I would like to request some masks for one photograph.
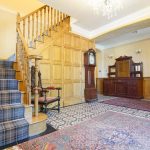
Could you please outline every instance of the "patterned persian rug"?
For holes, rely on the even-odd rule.
[[[150,150],[150,120],[144,118],[134,117],[130,115],[125,114],[116,112],[108,111],[108,112],[76,125],[62,129],[47,135],[34,139],[24,143],[20,144],[14,148],[18,149],[27,150],[44,150],[47,145],[48,144],[49,144],[56,147],[56,150]]]
[[[118,106],[125,107],[133,109],[141,110],[145,111],[149,111],[150,113],[150,101],[139,100],[126,98],[116,98],[114,99],[110,99],[102,102],[102,103],[112,105]]]

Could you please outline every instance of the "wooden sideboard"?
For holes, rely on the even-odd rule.
[[[103,81],[103,89],[104,95],[114,96],[123,97],[134,98],[139,99],[143,98],[143,78],[105,78]]]
[[[136,63],[134,63],[131,56],[120,56],[120,57],[116,59],[116,61],[114,65],[108,66],[108,78],[105,78],[103,82],[103,89],[104,95],[116,96],[120,97],[124,97],[140,99],[143,98],[143,64],[142,62]]]

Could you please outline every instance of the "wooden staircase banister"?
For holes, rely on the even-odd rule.
[[[31,103],[31,76],[30,69],[31,71],[30,64],[30,60],[34,59],[35,61],[36,67],[38,71],[38,65],[37,65],[39,60],[43,58],[39,55],[30,55],[29,53],[29,49],[24,37],[20,30],[21,29],[17,27],[16,29],[17,31],[19,40],[21,40],[21,44],[23,45],[23,49],[22,50],[24,51],[20,51],[22,53],[24,53],[24,58],[25,59],[21,60],[20,61],[19,50],[18,47],[16,53],[17,69],[20,70],[21,70],[21,79],[23,82],[23,86],[21,90],[25,91],[25,95],[26,95],[24,98],[23,103],[26,104],[30,105]],[[38,111],[37,106],[36,108],[36,115],[39,113],[37,113]],[[36,95],[36,100],[34,101],[38,101],[38,97]],[[21,62],[24,61],[24,64],[18,63]],[[19,46],[19,42],[17,42],[18,46],[17,47]],[[36,79],[39,77],[34,78]]]
[[[46,8],[48,6],[46,5],[43,6],[30,13],[20,18],[20,21],[22,21],[30,16],[31,16],[44,8]]]
[[[68,15],[47,5],[45,5],[28,14],[22,17],[19,16],[21,15],[18,15],[17,20],[17,28],[20,28],[21,33],[22,32],[25,39],[27,43],[28,46],[29,44],[29,47],[35,48],[36,46],[35,42],[40,39],[40,40],[44,38],[41,37],[46,34],[47,35],[49,34],[50,30],[52,30],[56,28],[62,22],[67,18],[69,17]]]
[[[38,76],[37,71],[38,73],[39,62],[42,58],[38,54],[36,55],[30,55],[30,48],[36,48],[36,43],[37,41],[42,42],[44,42],[44,36],[50,36],[50,32],[53,30],[56,31],[58,26],[62,23],[62,25],[67,21],[71,19],[66,19],[70,16],[60,11],[46,5],[45,5],[28,14],[22,17],[18,13],[17,18],[16,27],[17,37],[16,56],[17,68],[20,72],[20,77],[22,81],[22,85],[23,85],[21,90],[25,91],[25,95],[23,103],[29,105],[31,104],[31,61],[33,58],[32,64],[34,61],[35,69],[36,67],[35,79],[38,80]],[[37,117],[38,113],[38,91],[39,90],[35,91],[35,114]],[[37,81],[34,82],[36,82],[36,87],[38,86]]]
[[[21,39],[25,49],[25,51],[28,57],[29,53],[29,49],[27,44],[22,33],[19,28],[16,28],[19,35]]]

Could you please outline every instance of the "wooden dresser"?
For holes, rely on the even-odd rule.
[[[116,61],[115,65],[109,66],[108,70],[109,70],[108,74],[108,78],[105,78],[103,81],[103,89],[104,95],[114,96],[123,97],[134,98],[139,99],[143,98],[143,72],[142,67],[143,69],[143,64],[141,63],[135,63],[132,61],[132,57],[124,56],[117,58]]]

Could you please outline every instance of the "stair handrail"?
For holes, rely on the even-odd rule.
[[[20,18],[20,22],[21,21],[27,18],[35,13],[37,13],[37,11],[39,11],[46,7],[46,5],[45,5],[41,7],[26,15]]]
[[[20,17],[17,24],[19,24],[20,30],[22,33],[24,38],[29,46],[30,47],[35,48],[35,43],[37,40],[41,40],[43,35],[48,35],[50,30],[52,30],[56,27],[67,18],[69,17],[68,15],[47,5],[45,5],[28,14],[22,17]]]
[[[22,81],[20,86],[19,88],[20,90],[25,92],[23,100],[23,102],[21,103],[25,104],[29,104],[30,106],[29,98],[30,100],[29,83],[30,85],[29,80],[28,76],[29,77],[28,75],[29,73],[28,67],[29,68],[28,54],[28,50],[26,44],[24,43],[24,39],[22,37],[21,33],[17,27],[17,37],[16,52],[16,57],[17,67],[16,69],[20,71],[19,77],[18,78]]]
[[[20,14],[18,14],[17,17],[17,23],[16,27],[17,37],[16,54],[17,69],[16,67],[16,69],[20,71],[19,79],[23,82],[22,83],[20,87],[20,90],[25,92],[24,98],[23,99],[23,103],[29,105],[31,104],[31,62],[34,58],[36,64],[40,58],[41,60],[41,58],[38,54],[36,55],[30,55],[28,46],[26,41],[20,29]]]

